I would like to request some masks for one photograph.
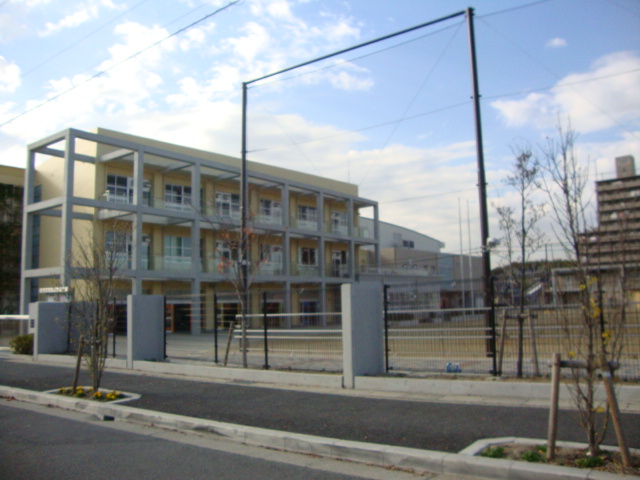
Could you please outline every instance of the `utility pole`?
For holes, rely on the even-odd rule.
[[[241,321],[242,364],[245,369],[248,365],[247,356],[246,334],[249,305],[249,259],[248,250],[249,246],[248,229],[248,210],[249,206],[248,191],[247,146],[247,137],[246,133],[247,129],[247,83],[243,81],[242,88],[242,137],[241,160],[241,238],[240,242],[241,256],[241,279],[243,306]]]
[[[485,172],[481,121],[480,100],[476,56],[473,16],[474,12],[473,8],[467,8],[466,13],[470,54],[472,89],[472,97],[474,110],[478,179],[478,186],[480,209],[481,238],[483,265],[484,308],[490,307],[492,302],[491,281],[491,272],[490,251],[488,247],[489,230]],[[491,339],[488,346],[489,353],[493,358],[493,372],[496,373],[496,342],[495,321],[492,308],[487,312],[487,324],[491,330]]]

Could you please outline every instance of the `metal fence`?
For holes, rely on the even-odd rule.
[[[271,368],[280,370],[330,372],[342,372],[342,344],[341,311],[331,312],[317,311],[290,313],[270,312],[273,308],[273,298],[280,297],[280,292],[263,292],[261,300],[262,314],[248,314],[246,337],[247,364],[252,367]],[[241,315],[237,315],[237,320],[233,330],[233,341],[226,340],[223,363],[231,365],[242,365],[243,340],[241,328]]]
[[[514,308],[483,306],[483,283],[479,280],[471,282],[432,282],[385,286],[385,347],[387,372],[417,375],[456,373],[498,374],[514,376],[520,371],[523,375],[548,374],[550,370],[549,362],[554,352],[568,357],[581,355],[580,348],[583,331],[581,324],[582,307],[578,305],[550,306],[528,306],[521,322]],[[627,307],[621,340],[623,344],[618,377],[630,380],[640,379],[640,307],[631,302]],[[614,312],[603,311],[603,325],[612,325]],[[522,360],[518,356],[518,346],[522,343]]]
[[[24,315],[0,315],[0,346],[9,346],[12,339],[19,335],[23,335],[28,333],[28,316]]]
[[[251,313],[247,315],[247,366],[253,368],[266,368],[293,371],[342,372],[342,343],[340,293],[340,285],[334,285],[321,289],[303,286],[296,286],[286,290],[261,290],[255,287],[249,294]],[[166,317],[173,316],[171,321],[167,320],[166,353],[168,361],[185,362],[205,362],[229,366],[243,366],[242,331],[242,308],[237,295],[230,292],[219,292],[208,296],[200,295],[190,295],[185,292],[179,292],[167,298]],[[194,312],[199,315],[201,335],[191,335],[181,327],[192,324]]]

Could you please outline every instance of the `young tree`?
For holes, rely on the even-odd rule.
[[[73,289],[73,300],[72,309],[74,313],[72,326],[78,343],[78,354],[84,358],[89,371],[94,391],[99,390],[106,362],[109,333],[113,331],[115,317],[114,306],[117,296],[116,282],[119,270],[125,268],[130,260],[127,249],[128,225],[117,221],[94,222],[84,231],[74,235],[74,244],[71,259],[71,274]]]
[[[580,361],[581,368],[572,368],[571,389],[579,412],[581,424],[586,433],[590,453],[596,454],[606,431],[609,419],[609,406],[603,407],[597,400],[595,395],[598,384],[598,368],[610,375],[609,364],[620,352],[622,330],[619,326],[624,316],[608,314],[610,329],[605,326],[605,307],[602,293],[603,273],[599,266],[590,262],[587,247],[586,234],[589,230],[589,204],[585,197],[588,178],[588,165],[580,161],[576,154],[576,134],[569,122],[565,128],[559,123],[555,138],[549,138],[541,148],[544,158],[543,166],[545,173],[541,185],[548,196],[554,221],[553,230],[556,238],[572,263],[572,273],[576,277],[579,287],[578,299],[579,307],[577,313],[566,310],[559,311],[559,319],[563,327],[565,344],[570,356]],[[624,294],[619,304],[625,305]]]
[[[243,235],[242,230],[232,216],[210,215],[200,212],[204,221],[210,225],[215,234],[215,248],[207,260],[212,260],[217,271],[223,275],[232,288],[238,300],[241,310],[241,338],[240,343],[242,355],[242,365],[245,369],[248,365],[247,352],[248,348],[247,337],[248,317],[251,285],[265,263],[270,262],[271,250],[277,243],[276,236],[265,232],[260,232],[252,226],[255,215],[249,214],[249,225]],[[249,261],[246,282],[242,268],[242,259],[246,257]],[[215,202],[211,202],[214,208],[212,210],[216,211]],[[257,247],[257,251],[252,251],[251,246]]]
[[[518,290],[517,304],[518,308],[518,351],[517,376],[522,378],[523,348],[523,324],[525,316],[526,292],[531,281],[527,276],[527,268],[532,256],[543,246],[544,236],[538,225],[544,214],[544,204],[534,202],[534,196],[537,191],[537,182],[541,169],[539,161],[527,144],[511,147],[515,158],[512,168],[512,172],[505,178],[505,183],[516,191],[518,204],[516,208],[509,206],[497,206],[499,224],[507,250],[508,260],[508,266],[507,270],[511,284],[516,286]]]

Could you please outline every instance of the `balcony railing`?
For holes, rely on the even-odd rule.
[[[271,225],[282,225],[282,216],[280,215],[259,214],[257,218],[258,223],[262,224]]]
[[[258,270],[258,274],[263,275],[271,275],[275,276],[279,275],[283,275],[284,271],[283,265],[278,263],[272,263],[264,263],[260,265]]]
[[[318,230],[318,220],[313,220],[301,219],[297,217],[291,217],[291,227],[314,231]]]
[[[320,275],[320,268],[316,265],[311,265],[293,264],[291,270],[291,274],[295,276],[314,277]]]
[[[350,274],[349,273],[349,266],[345,264],[336,265],[331,265],[327,267],[325,271],[327,276],[331,277],[342,278],[349,278]]]
[[[325,232],[328,233],[339,235],[347,236],[349,234],[349,230],[347,225],[343,225],[332,223],[330,223],[325,225]]]

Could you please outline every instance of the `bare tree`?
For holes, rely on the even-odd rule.
[[[603,272],[597,263],[590,262],[587,247],[586,232],[589,232],[589,202],[585,199],[588,179],[588,165],[580,161],[576,154],[576,134],[569,121],[566,127],[558,124],[556,136],[548,139],[541,147],[544,158],[544,176],[541,185],[549,198],[554,224],[554,234],[572,265],[572,272],[578,283],[578,311],[563,310],[557,314],[564,331],[564,342],[570,356],[579,361],[580,368],[572,368],[570,389],[579,412],[581,424],[586,433],[590,454],[596,454],[605,434],[609,419],[609,406],[604,407],[596,398],[596,390],[598,386],[598,369],[608,369],[609,362],[619,355],[622,331],[620,327],[621,315],[610,315],[610,324],[614,324],[613,328],[605,329],[603,291]]]
[[[534,202],[534,196],[537,190],[537,181],[540,175],[541,168],[538,160],[528,145],[519,145],[511,147],[515,158],[511,173],[505,178],[505,183],[516,191],[518,203],[516,208],[509,206],[501,206],[497,207],[500,228],[507,248],[508,262],[508,271],[510,283],[518,287],[518,351],[517,376],[522,378],[523,348],[523,324],[525,316],[526,293],[531,280],[527,277],[527,266],[531,258],[543,245],[544,235],[538,226],[539,222],[544,215],[544,204]]]
[[[130,260],[127,249],[127,236],[129,232],[126,224],[117,221],[101,222],[94,222],[84,231],[74,235],[74,245],[71,257],[71,273],[73,289],[73,326],[78,345],[78,355],[84,358],[89,371],[94,392],[99,390],[106,362],[109,333],[113,331],[115,318],[114,305],[117,294],[116,283],[119,270],[126,267]]]
[[[216,247],[207,260],[213,261],[216,270],[223,275],[232,288],[238,300],[241,310],[241,339],[242,365],[245,369],[248,365],[247,352],[248,348],[247,337],[248,318],[250,297],[249,292],[255,278],[259,273],[263,265],[270,262],[271,250],[277,241],[276,236],[260,231],[252,226],[256,214],[249,214],[249,225],[244,236],[241,228],[231,217],[216,215],[211,216],[200,212],[203,219],[214,230],[216,237]],[[248,270],[248,277],[245,284],[241,263],[245,252],[249,261]],[[252,246],[257,247],[257,251],[251,251]],[[216,202],[212,202],[214,209]]]

